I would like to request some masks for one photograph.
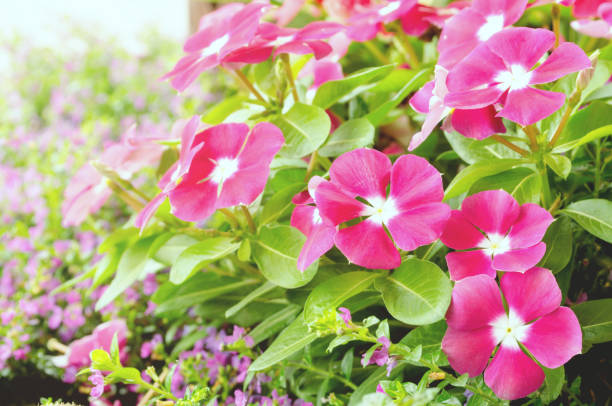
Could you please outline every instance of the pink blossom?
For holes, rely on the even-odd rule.
[[[355,41],[363,42],[373,39],[383,29],[384,25],[399,19],[403,15],[409,12],[417,4],[417,0],[392,0],[373,5],[363,11],[353,14],[348,21],[347,35]]]
[[[90,375],[88,379],[94,386],[91,390],[90,395],[95,398],[99,398],[104,392],[104,377],[100,371],[96,370],[92,370],[92,374]]]
[[[366,360],[366,354],[364,353],[362,357],[361,363],[363,367],[364,367],[370,364],[375,364],[379,366],[387,365],[387,376],[389,376],[391,371],[397,363],[395,357],[390,357],[388,351],[391,344],[390,340],[387,337],[383,336],[378,338],[378,342],[383,345],[379,348],[378,348],[371,354],[370,358]]]
[[[527,0],[474,0],[472,6],[462,10],[446,22],[443,28],[438,45],[439,56],[438,64],[446,68],[450,69],[459,62],[480,44],[486,41],[505,27],[512,25],[522,16],[527,4]]]
[[[473,109],[482,108],[498,103],[503,104],[503,108],[497,115],[508,119],[524,126],[532,124],[552,114],[564,104],[565,94],[538,89],[534,85],[551,82],[573,72],[588,68],[592,65],[585,53],[574,43],[562,43],[537,69],[531,70],[545,53],[552,47],[555,41],[555,35],[550,31],[543,29],[535,29],[519,27],[506,29],[494,35],[486,42],[480,45],[449,72],[447,79],[448,93],[445,98],[446,105],[463,109]]]
[[[546,244],[541,241],[553,218],[546,210],[535,204],[527,203],[521,206],[510,194],[503,190],[482,191],[464,199],[460,210],[453,210],[440,238],[443,243],[453,249],[462,250],[447,254],[446,259],[452,280],[459,280],[472,275],[484,274],[494,278],[497,271],[524,272],[537,264],[546,252]]]
[[[597,38],[604,38],[608,39],[612,38],[612,3],[603,3],[598,7],[597,12],[598,19],[582,19],[571,22],[571,25],[574,30],[586,35]]]
[[[582,335],[579,323],[574,313],[568,307],[560,307],[562,294],[553,275],[548,269],[533,268],[523,274],[517,273],[506,273],[501,279],[501,293],[494,279],[483,275],[472,276],[457,282],[453,289],[451,305],[447,314],[448,329],[442,342],[442,348],[448,357],[450,365],[459,373],[466,373],[471,377],[481,374],[484,369],[484,382],[501,398],[510,400],[524,397],[538,389],[546,378],[540,366],[522,351],[522,344],[540,364],[547,368],[558,368],[581,351]],[[498,349],[490,362],[491,355],[499,344]],[[502,295],[509,309],[505,311]]]
[[[205,130],[198,135],[203,145],[194,155],[190,166],[178,185],[168,192],[173,214],[180,219],[187,221],[198,221],[206,219],[217,209],[252,203],[264,189],[270,170],[269,166],[272,160],[281,147],[284,141],[281,131],[272,124],[263,122],[255,125],[250,132],[248,125],[241,123],[220,124]]]
[[[573,15],[577,18],[582,18],[597,17],[599,8],[602,4],[609,3],[609,0],[575,0],[573,8]]]
[[[102,349],[109,352],[114,335],[117,334],[119,348],[121,358],[124,359],[127,354],[125,351],[125,347],[127,339],[127,326],[124,320],[114,320],[102,324],[96,327],[91,335],[86,336],[73,342],[69,345],[68,358],[68,365],[76,367],[82,367],[90,364],[90,360],[89,355],[92,350],[97,349]]]
[[[296,206],[291,217],[291,225],[301,231],[307,238],[298,258],[298,262],[297,266],[300,271],[304,271],[309,266],[333,247],[337,228],[330,220],[321,217],[319,210],[314,204],[315,190],[320,183],[325,181],[323,178],[316,176],[309,180],[308,191],[298,194],[293,198],[293,202]]]
[[[400,265],[401,261],[400,255],[394,243],[402,250],[410,251],[434,241],[440,236],[450,211],[447,205],[441,202],[443,196],[442,181],[439,172],[424,159],[413,155],[403,155],[392,165],[388,157],[381,152],[371,149],[358,149],[341,155],[333,163],[329,171],[331,180],[320,183],[315,192],[315,200],[322,217],[328,219],[335,225],[339,225],[362,216],[367,217],[364,221],[340,229],[334,239],[336,245],[349,261],[363,267],[377,269],[391,269]],[[355,198],[365,199],[367,204]],[[387,197],[387,189],[390,185],[390,192]],[[387,229],[394,241],[388,236]]]
[[[257,32],[260,20],[268,5],[262,2],[254,2],[245,5],[234,3],[222,7],[215,11],[204,16],[200,23],[199,31],[186,40],[183,48],[186,55],[180,59],[173,69],[162,78],[171,80],[172,87],[182,92],[203,72],[221,64],[226,56],[233,51],[249,44]]]
[[[350,310],[344,307],[339,307],[338,309],[341,318],[345,324],[347,328],[350,328],[350,324],[352,320],[351,314]]]

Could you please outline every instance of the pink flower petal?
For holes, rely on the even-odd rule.
[[[461,330],[472,330],[484,327],[497,318],[505,314],[501,296],[499,289],[494,279],[485,275],[475,275],[456,282],[452,294],[452,301],[446,316],[449,327]]]
[[[462,212],[458,210],[452,210],[449,219],[441,236],[440,237],[441,241],[447,246],[454,249],[461,250],[475,248],[485,237],[473,224],[469,222]]]
[[[523,272],[533,267],[539,262],[546,252],[546,244],[542,242],[531,247],[511,250],[502,254],[495,255],[493,261],[493,268],[500,271],[517,272]]]
[[[591,67],[591,62],[583,50],[575,44],[569,42],[565,42],[558,47],[546,60],[545,62],[533,71],[533,75],[529,84],[538,84],[551,82],[556,80],[571,73],[579,71]]]
[[[435,202],[440,202],[443,198],[443,189],[441,175],[426,159],[415,155],[404,155],[396,160],[391,170],[391,179],[390,196],[394,201],[399,210],[408,210],[420,205]]]
[[[332,182],[341,186],[343,190],[366,199],[373,197],[386,197],[386,189],[389,182],[391,167],[391,163],[388,157],[383,153],[379,151],[371,149],[361,148],[346,153],[337,158],[332,164],[329,172]]]
[[[398,247],[406,251],[411,251],[421,246],[429,244],[435,241],[440,235],[445,225],[450,213],[450,208],[444,203],[429,203],[403,212],[394,217],[386,223],[388,229]]]
[[[499,72],[507,70],[506,65],[501,57],[491,51],[487,44],[482,44],[477,47],[459,63],[449,71],[446,82],[450,93],[463,92],[479,88],[484,85],[487,86],[494,82]],[[478,91],[474,91],[474,94],[478,94]],[[500,90],[497,94],[501,94]],[[481,92],[484,96],[484,92]]]
[[[500,280],[501,289],[508,304],[510,310],[515,312],[526,324],[557,309],[561,303],[561,292],[553,274],[549,270],[541,268],[532,268],[523,274],[517,273],[506,273]]]
[[[531,69],[539,60],[553,45],[555,41],[555,37],[554,33],[546,29],[535,29],[523,27],[513,27],[504,30],[494,35],[487,41],[486,46],[506,63],[508,67],[514,64],[520,65],[526,70]]]
[[[462,211],[466,219],[483,231],[488,234],[494,233],[498,234],[505,235],[516,220],[520,212],[520,208],[517,202],[510,194],[503,190],[492,190],[481,192],[468,197],[462,202]]]
[[[446,260],[450,275],[450,279],[454,281],[458,281],[467,277],[483,274],[492,278],[495,278],[497,272],[492,268],[492,259],[481,250],[474,250],[472,251],[452,252],[446,255]]]
[[[511,248],[527,248],[532,246],[541,241],[545,234],[547,229],[554,220],[548,211],[535,204],[528,203],[521,206],[519,215],[515,223],[512,227],[508,235],[510,239],[510,244]]]
[[[339,230],[335,238],[336,247],[347,257],[349,261],[357,265],[372,269],[392,269],[398,267],[401,263],[401,259],[400,255],[382,226],[369,220],[365,220],[355,225]],[[322,184],[318,190],[323,186]]]
[[[223,123],[204,130],[202,134],[205,144],[202,150],[202,155],[217,160],[220,158],[235,158],[241,150],[247,138],[249,131],[248,125],[243,123]]]
[[[428,82],[411,97],[409,101],[410,106],[416,111],[420,113],[425,114],[429,112],[429,104],[430,100],[433,95],[434,81]]]
[[[582,334],[580,325],[573,311],[566,307],[559,307],[557,310],[544,316],[538,320],[529,327],[528,337],[523,343],[533,356],[543,365],[548,368],[557,368],[569,361],[573,356],[581,353],[582,343]]]
[[[508,92],[504,107],[498,114],[498,116],[506,118],[524,126],[533,124],[549,116],[562,107],[565,101],[565,95],[562,93],[543,90],[530,87]]]
[[[446,21],[443,27],[438,46],[439,55],[438,64],[448,69],[453,67],[467,56],[480,42],[477,36],[477,30],[487,22],[482,14],[470,7],[461,11]]]
[[[258,166],[269,166],[273,159],[284,143],[284,138],[280,129],[271,123],[262,122],[255,125],[250,132],[241,152],[239,156],[241,167]]]
[[[472,8],[476,10],[485,16],[498,15],[504,15],[504,25],[506,26],[514,24],[523,14],[527,5],[527,0],[474,0],[473,3]]]
[[[575,17],[580,18],[584,18],[593,17],[597,16],[598,9],[602,3],[608,0],[577,0],[573,8],[573,13]]]
[[[241,204],[248,205],[252,203],[264,190],[270,171],[269,164],[265,165],[252,166],[244,168],[240,167],[234,175],[223,182],[222,187],[215,206],[216,209],[231,207]]]
[[[215,206],[217,198],[217,185],[212,182],[194,183],[188,183],[183,180],[176,188],[169,192],[170,203],[172,208],[171,212],[177,217],[185,221],[199,221],[208,218],[215,210]]]
[[[360,216],[367,206],[345,193],[336,185],[330,182],[324,181],[316,189],[315,196],[315,200],[322,216],[328,219],[335,225],[351,220]]]
[[[612,38],[612,34],[610,31],[610,24],[603,20],[597,20],[585,19],[583,20],[575,20],[570,23],[572,28],[578,32],[582,34],[596,38]]]
[[[491,105],[485,108],[465,110],[456,109],[451,116],[451,122],[454,129],[465,137],[481,140],[497,133],[505,133],[506,129],[501,119],[496,116],[496,109]]]
[[[135,227],[139,228],[142,230],[146,225],[150,219],[155,213],[161,204],[163,203],[167,196],[168,195],[164,193],[160,193],[150,201],[140,212],[136,218],[134,223]]]
[[[442,349],[447,356],[451,367],[460,374],[467,373],[471,378],[481,374],[486,366],[496,345],[490,327],[486,326],[475,330],[461,330],[450,327],[447,330],[442,341]]]
[[[328,225],[324,223],[321,223],[314,226],[311,230],[303,247],[298,258],[297,267],[300,271],[303,271],[309,267],[315,260],[319,258],[332,248],[334,244],[334,238],[336,234],[336,227]]]
[[[544,381],[545,375],[541,368],[532,360],[518,348],[513,348],[505,346],[501,346],[489,366],[485,369],[484,378],[485,382],[493,391],[499,397],[506,400],[512,400],[524,397],[538,389]]]
[[[504,92],[495,86],[485,88],[448,93],[444,100],[444,102],[447,106],[462,109],[480,109],[485,108],[499,101]]]

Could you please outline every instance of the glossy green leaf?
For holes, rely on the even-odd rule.
[[[342,274],[327,280],[319,285],[310,293],[304,307],[304,320],[308,323],[313,322],[319,318],[327,311],[334,310],[349,298],[354,296],[368,288],[379,275],[375,273],[362,271],[343,273]]]
[[[398,320],[411,325],[425,325],[443,319],[450,302],[452,286],[448,277],[438,266],[431,262],[413,258],[409,258],[389,276],[380,278],[375,281],[375,288],[381,292],[386,307],[390,314]]]
[[[562,365],[561,367],[554,369],[543,368],[545,375],[545,380],[543,386],[540,388],[539,393],[540,399],[546,404],[551,402],[558,398],[561,392],[563,385],[565,382],[565,373],[564,368]]]
[[[225,317],[231,317],[250,303],[254,300],[263,295],[269,292],[277,287],[276,285],[270,282],[267,282],[260,286],[256,289],[250,292],[239,302],[235,305],[228,309],[225,313]]]
[[[175,263],[178,257],[183,251],[197,242],[198,240],[188,235],[182,234],[173,235],[160,246],[155,249],[155,245],[167,237],[167,234],[162,234],[159,238],[160,240],[156,239],[152,245],[149,254],[157,261],[167,265],[171,265]]]
[[[485,161],[472,164],[458,173],[448,186],[445,192],[445,200],[458,196],[468,191],[475,182],[484,177],[492,175],[514,168],[525,165],[525,161],[517,159],[499,159],[492,161]]]
[[[612,135],[612,125],[606,125],[590,132],[578,139],[567,143],[562,144],[554,148],[552,152],[559,153],[568,151],[576,148],[593,141],[607,136]]]
[[[523,178],[510,192],[513,197],[517,200],[519,204],[532,203],[536,203],[536,204],[540,202],[541,188],[541,178],[538,173],[531,171],[531,173]]]
[[[360,118],[347,121],[341,124],[318,151],[319,155],[326,157],[336,157],[346,152],[359,148],[371,146],[374,142],[375,128],[366,118]]]
[[[604,199],[589,199],[573,203],[561,211],[565,214],[570,217],[586,230],[597,237],[609,243],[612,243],[612,202]]]
[[[569,262],[571,258],[573,249],[573,241],[571,220],[565,217],[559,217],[549,227],[543,239],[546,244],[546,253],[538,265],[539,266],[549,269],[554,273],[560,272]]]
[[[445,321],[440,321],[433,324],[418,327],[409,332],[399,343],[412,348],[416,347],[420,345],[422,349],[421,357],[434,365],[443,366],[448,365],[447,359],[441,348],[441,343],[447,328]]]
[[[544,155],[544,160],[547,165],[559,176],[564,179],[569,175],[572,167],[571,160],[565,156],[561,155],[553,154],[548,154]]]
[[[325,141],[329,134],[331,127],[331,122],[329,117],[325,111],[319,107],[307,105],[302,103],[295,103],[287,113],[280,115],[274,117],[271,121],[280,128],[284,136],[285,142],[280,152],[283,156],[296,158],[300,158],[310,154],[321,146]]]
[[[172,283],[179,284],[186,280],[190,275],[200,269],[207,264],[211,263],[224,257],[232,253],[238,249],[240,244],[233,241],[234,239],[230,237],[214,237],[199,242],[185,249],[178,257],[170,270],[170,280]]]
[[[601,299],[584,302],[572,307],[580,323],[583,335],[583,352],[587,351],[593,343],[594,344],[612,341],[612,299]]]
[[[261,228],[257,239],[252,241],[252,251],[253,257],[263,275],[270,281],[275,284],[282,287],[291,289],[305,285],[313,278],[317,271],[318,265],[318,261],[314,263],[303,272],[300,272],[297,268],[297,260],[300,252],[307,238],[298,230],[290,226],[282,225],[268,225]]]
[[[496,160],[506,158],[519,159],[520,155],[499,143],[491,138],[480,140],[469,138],[455,132],[444,132],[445,136],[455,153],[464,161],[469,164],[473,164],[477,162],[488,160]]]
[[[275,334],[296,318],[294,317],[301,311],[301,307],[297,305],[288,305],[281,310],[266,319],[259,324],[249,334],[253,339],[255,344],[259,343]]]
[[[285,187],[273,195],[264,205],[259,221],[260,225],[264,225],[272,222],[283,216],[285,214],[294,206],[291,200],[296,194],[305,189],[306,185],[302,182],[298,183],[292,184]]]

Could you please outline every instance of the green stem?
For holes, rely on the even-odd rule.
[[[522,156],[525,157],[529,155],[528,151],[521,148],[511,142],[496,134],[493,134],[492,137],[493,139],[509,148],[518,153]]]
[[[307,171],[305,177],[305,181],[308,181],[312,175],[313,172],[317,164],[317,156],[318,158],[317,150],[315,150],[311,155],[307,169]]]
[[[375,57],[377,59],[383,64],[385,65],[390,64],[390,62],[386,55],[379,50],[377,46],[370,41],[365,41],[367,42],[363,42],[363,44]]]
[[[239,79],[249,90],[256,98],[266,106],[269,106],[269,104],[261,94],[254,86],[246,76],[240,69],[234,69],[235,74],[236,74]]]
[[[601,162],[601,144],[600,140],[596,140],[595,149],[595,168],[594,191],[594,196],[596,199],[599,195],[599,193],[601,182],[601,168],[600,170]]]
[[[537,129],[531,125],[527,125],[529,126],[522,127],[523,130],[529,139],[530,143],[530,148],[533,152],[538,150],[537,135]]]
[[[252,233],[256,233],[256,227],[253,219],[248,209],[245,205],[240,205],[240,207],[242,211],[246,218],[249,229]]]
[[[394,38],[394,42],[399,49],[404,52],[407,58],[409,64],[412,69],[418,69],[420,66],[420,62],[416,53],[408,37],[400,26],[397,30]]]
[[[138,383],[142,386],[159,394],[167,398],[171,399],[175,401],[178,401],[179,399],[169,392],[167,392],[155,386],[148,383],[143,380],[142,380]]]
[[[295,103],[299,102],[299,98],[294,78],[289,57],[289,55],[285,53],[281,54],[281,59],[285,67],[286,73],[291,89],[294,100]]]
[[[555,41],[554,46],[555,50],[559,45],[560,41],[560,15],[561,17],[560,6],[557,4],[553,4],[551,12],[552,16],[552,21],[553,29],[555,36]]]
[[[328,371],[324,370],[305,364],[293,362],[288,362],[288,365],[294,366],[303,369],[308,370],[317,374],[333,379],[337,380],[349,387],[353,390],[357,390],[357,385],[346,379],[340,376]]]
[[[218,209],[225,215],[233,229],[238,230],[240,227],[238,220],[234,214],[228,209],[226,208]]]
[[[542,200],[542,204],[544,207],[548,207],[552,206],[552,195],[550,189],[550,187],[546,165],[543,161],[539,161],[537,165],[541,180]]]

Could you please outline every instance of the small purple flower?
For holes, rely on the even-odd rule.
[[[340,313],[340,316],[344,322],[347,328],[350,328],[350,324],[352,320],[351,314],[350,310],[344,307],[341,307],[337,309]]]
[[[235,399],[235,405],[238,406],[246,406],[247,404],[247,399],[244,393],[240,390],[236,390],[234,393]]]
[[[90,395],[95,398],[99,398],[104,392],[104,377],[100,371],[96,370],[92,370],[92,375],[90,375],[88,379],[94,386],[91,390]]]
[[[397,362],[396,357],[389,357],[390,340],[387,337],[383,336],[378,338],[378,342],[383,346],[374,351],[371,356],[369,360],[366,361],[366,354],[363,355],[361,363],[363,367],[368,365],[375,364],[379,366],[387,365],[387,376],[389,376],[391,371],[395,366]]]

